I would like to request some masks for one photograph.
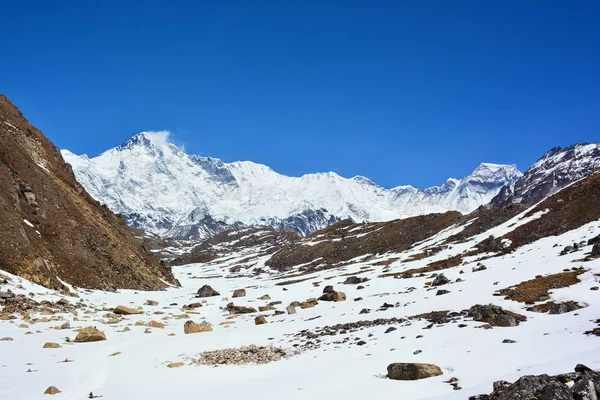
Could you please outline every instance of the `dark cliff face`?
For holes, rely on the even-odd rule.
[[[123,220],[93,199],[76,180],[70,165],[65,163],[58,149],[37,129],[30,124],[7,98],[0,95],[0,197],[0,224],[2,231],[0,242],[0,269],[21,276],[34,282],[52,288],[59,288],[63,286],[60,280],[81,287],[109,290],[121,288],[154,290],[166,287],[165,282],[176,283],[169,269],[164,267],[134,238]]]
[[[566,148],[554,147],[529,168],[521,178],[517,180],[513,186],[506,186],[494,197],[486,208],[499,208],[514,203],[519,203],[530,205],[537,203],[568,185],[587,176],[600,167],[600,144],[576,144]]]

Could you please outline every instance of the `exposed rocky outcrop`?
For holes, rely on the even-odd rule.
[[[500,208],[513,203],[518,203],[532,205],[555,193],[569,184],[586,176],[596,169],[600,168],[600,143],[592,144],[576,144],[565,148],[557,147],[550,150],[535,163],[512,185],[504,186],[500,191],[491,201],[487,207]]]
[[[568,373],[554,376],[550,376],[545,374],[536,376],[532,375],[523,376],[513,383],[502,381],[496,381],[493,385],[493,392],[490,394],[479,395],[470,397],[469,400],[597,400],[600,395],[600,375],[583,365],[579,364],[575,367],[575,372]],[[567,382],[575,382],[569,386]]]
[[[152,290],[164,288],[175,281],[169,269],[162,266],[134,237],[122,219],[94,200],[76,180],[70,165],[65,163],[59,150],[37,129],[30,124],[7,98],[0,95],[0,197],[0,224],[3,228],[0,244],[0,269],[19,275],[38,284],[57,289],[63,286],[59,279],[80,287],[110,290],[122,288]]]

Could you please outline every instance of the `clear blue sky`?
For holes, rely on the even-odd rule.
[[[443,183],[448,176],[463,177],[481,162],[516,163],[522,171],[551,147],[585,141],[600,141],[600,1],[459,0],[365,1],[59,1],[3,1],[0,14],[0,88],[58,147],[92,155],[119,144],[135,133],[145,130],[171,130],[176,142],[184,143],[188,152],[218,157],[225,161],[252,160],[289,175],[332,170],[344,176],[363,175],[386,187],[407,184],[423,187]]]

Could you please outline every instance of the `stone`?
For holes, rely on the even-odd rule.
[[[54,386],[50,386],[45,390],[44,394],[52,395],[57,394],[62,392],[57,388]]]
[[[71,328],[70,323],[70,322],[66,321],[68,322],[66,322],[61,325],[60,325],[59,329],[63,330],[65,329],[69,329]]]
[[[583,400],[598,400],[597,390],[595,389],[600,389],[600,385],[598,385],[588,376],[583,376],[581,379],[577,380],[571,389],[571,392],[574,399]]]
[[[266,324],[267,322],[266,318],[263,316],[257,316],[255,319],[255,325],[259,325]]]
[[[276,308],[272,306],[259,306],[258,310],[261,312],[271,311],[276,310]]]
[[[184,363],[182,362],[174,362],[176,363],[171,363],[166,366],[169,368],[178,368],[184,366]]]
[[[307,299],[305,302],[299,303],[299,307],[303,309],[307,308],[311,308],[317,305],[318,303],[317,299],[315,298],[309,298],[311,299]]]
[[[502,343],[506,344],[510,344],[515,343],[517,342],[511,339],[504,339],[502,342]]]
[[[345,301],[346,299],[346,294],[342,292],[331,291],[324,293],[319,299],[319,300],[326,301],[331,301],[336,302]]]
[[[294,305],[289,305],[286,309],[287,313],[290,314],[296,314],[296,307],[292,306]]]
[[[234,298],[245,297],[246,295],[246,290],[244,289],[238,289],[234,291],[232,297]]]
[[[209,332],[213,330],[211,325],[207,322],[203,322],[199,324],[196,323],[190,320],[190,321],[185,322],[184,327],[184,333],[187,334],[197,333],[204,332]]]
[[[431,284],[433,286],[440,286],[446,284],[447,284],[451,281],[442,273],[435,277]]]
[[[574,311],[583,308],[577,303],[573,301],[568,301],[566,302],[562,302],[553,304],[549,311],[549,314],[553,314],[554,315],[558,314],[562,314]]]
[[[384,333],[386,333],[386,334],[394,331],[398,329],[394,327],[390,327],[386,329]]]
[[[153,328],[157,328],[161,329],[165,328],[165,325],[162,323],[152,320],[145,325],[148,327]]]
[[[356,276],[349,276],[351,277],[347,277],[343,284],[351,285],[363,283],[367,281],[369,279],[365,278],[360,278]]]
[[[53,348],[51,349],[60,348],[63,347],[58,344],[59,343],[50,342],[46,342],[43,346],[43,348]]]
[[[230,314],[234,315],[243,314],[254,313],[258,311],[255,308],[246,306],[236,306],[232,303],[230,303],[226,306],[226,310],[230,312]]]
[[[205,297],[209,297],[218,296],[221,294],[215,290],[209,285],[203,285],[197,292],[197,297],[203,298]]]
[[[439,290],[436,292],[436,296],[444,295],[450,293],[450,291],[448,290]]]
[[[596,256],[600,256],[600,243],[595,243],[593,247],[591,252],[591,256],[596,257]]]
[[[134,308],[132,308],[120,305],[116,307],[113,311],[114,314],[125,315],[129,315],[140,314],[140,311]]]
[[[442,375],[443,373],[440,367],[433,364],[411,363],[393,363],[387,366],[387,377],[394,380],[417,380]]]
[[[11,337],[2,337],[4,338],[0,338],[0,341],[11,341],[15,340]]]
[[[93,342],[107,340],[106,335],[102,331],[90,326],[85,328],[81,329],[74,340],[74,342],[81,343],[89,342]]]
[[[523,316],[505,311],[501,307],[490,304],[488,305],[474,305],[468,310],[467,315],[471,317],[476,321],[488,323],[493,326],[508,327],[512,327],[516,326],[527,318]]]
[[[272,298],[267,294],[262,296],[258,299],[261,300],[269,300]]]
[[[145,305],[152,306],[158,306],[160,302],[152,300],[147,300],[145,303]]]

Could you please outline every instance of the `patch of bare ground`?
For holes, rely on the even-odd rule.
[[[314,271],[328,269],[335,264],[368,254],[383,254],[389,252],[401,252],[409,249],[413,244],[424,240],[434,235],[440,231],[460,221],[462,215],[457,212],[448,212],[441,214],[431,214],[387,222],[363,224],[353,224],[347,221],[343,221],[315,233],[305,240],[318,241],[310,246],[303,246],[302,242],[286,244],[267,261],[267,265],[279,271],[289,270],[296,265],[308,263],[317,259],[321,260],[318,265],[311,264],[300,267],[300,271]]]
[[[486,210],[481,208],[464,217],[460,224],[460,225],[464,225],[472,221],[469,225],[465,227],[462,231],[446,239],[444,243],[462,242],[474,236],[485,232],[492,228],[497,226],[509,220],[528,208],[529,207],[521,204],[512,204],[503,208]]]
[[[313,279],[315,278],[313,277],[309,277],[307,278],[292,280],[288,280],[281,282],[276,283],[275,285],[278,286],[285,286],[289,285],[306,281]]]
[[[409,269],[401,272],[387,273],[379,275],[379,277],[394,277],[398,276],[403,277],[411,277],[414,275],[424,273],[433,272],[458,266],[462,263],[462,255],[458,255],[446,259],[440,260],[430,263],[424,267],[416,268]]]
[[[550,290],[567,287],[576,284],[580,282],[579,275],[585,272],[585,270],[578,270],[576,271],[563,272],[551,275],[543,276],[538,276],[535,278],[498,291],[498,295],[503,296],[507,299],[528,304],[533,304],[537,302],[549,300]]]
[[[394,262],[398,261],[401,258],[397,257],[393,257],[395,258],[385,259],[387,260],[381,260],[371,264],[369,265],[376,266],[388,266]]]

